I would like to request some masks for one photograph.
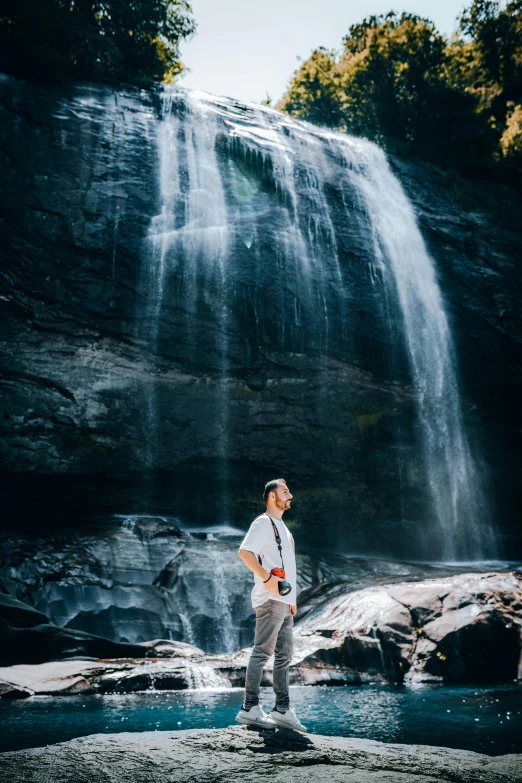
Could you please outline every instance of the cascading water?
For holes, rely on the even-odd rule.
[[[404,337],[414,383],[427,481],[443,542],[443,556],[447,559],[475,559],[485,555],[495,555],[493,531],[485,518],[485,499],[463,427],[456,370],[456,362],[447,318],[433,263],[416,222],[412,207],[397,178],[393,174],[382,150],[364,140],[337,138],[329,141],[346,165],[346,175],[361,194],[372,229],[370,235],[377,262],[389,297],[398,296],[404,329]]]
[[[151,223],[149,311],[151,351],[163,354],[161,319],[175,317],[185,360],[197,362],[203,343],[198,342],[196,314],[213,324],[214,352],[206,360],[212,365],[215,400],[213,426],[209,427],[207,448],[219,462],[218,478],[223,491],[219,516],[225,517],[230,487],[229,463],[233,453],[230,388],[233,382],[231,339],[237,336],[233,329],[235,284],[252,285],[248,305],[255,315],[255,342],[268,341],[280,351],[313,356],[317,373],[315,405],[327,409],[328,371],[325,367],[333,335],[339,344],[355,339],[349,322],[357,297],[350,287],[350,269],[340,260],[340,241],[331,214],[332,204],[358,200],[365,227],[366,249],[377,302],[384,298],[389,315],[390,341],[397,336],[392,313],[396,307],[416,400],[419,440],[431,505],[419,525],[417,550],[425,555],[460,560],[494,555],[494,537],[484,511],[485,504],[462,420],[453,346],[432,259],[428,255],[410,203],[377,145],[293,120],[273,110],[178,88],[165,88],[158,131],[161,212]],[[270,212],[273,219],[272,237],[278,280],[264,278],[262,217]],[[156,392],[149,407],[150,432],[159,437],[160,412]]]
[[[227,581],[227,574],[220,552],[216,551],[211,555],[214,562],[213,574],[214,590],[215,590],[214,603],[217,611],[220,611],[219,622],[219,636],[218,649],[228,652],[232,652],[237,648],[236,637],[232,613],[230,591]]]
[[[220,481],[222,488],[222,508],[219,513],[226,519],[228,500],[228,453],[229,413],[227,380],[228,346],[227,269],[229,238],[229,224],[226,201],[216,156],[217,117],[198,102],[196,112],[188,103],[182,119],[172,112],[172,100],[176,93],[165,93],[163,108],[164,120],[158,126],[159,174],[161,213],[152,219],[149,235],[154,260],[150,267],[149,289],[150,345],[155,355],[160,351],[162,310],[169,277],[177,273],[181,281],[179,292],[180,307],[183,312],[180,327],[180,340],[185,342],[189,358],[197,364],[197,336],[193,332],[202,276],[208,286],[206,295],[215,297],[212,305],[218,337],[216,342],[219,370],[216,386],[218,416],[214,419],[216,452],[220,463]],[[152,442],[159,436],[158,423],[161,417],[156,389],[151,393],[147,411]]]

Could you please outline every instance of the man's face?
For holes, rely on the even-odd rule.
[[[286,485],[279,485],[275,491],[274,489],[275,499],[275,503],[276,507],[282,511],[289,509],[291,507],[291,503],[292,495]]]

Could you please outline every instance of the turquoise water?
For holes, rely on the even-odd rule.
[[[344,687],[291,687],[291,699],[298,715],[311,733],[359,737],[389,742],[425,744],[467,749],[494,755],[522,752],[522,684],[514,683],[504,686],[487,688],[453,687],[427,687],[415,690],[398,687],[352,686]],[[123,731],[154,731],[199,728],[219,728],[233,725],[243,694],[241,689],[145,693],[109,696],[41,697],[12,702],[0,701],[0,750],[5,751],[46,745],[93,733],[113,733]],[[273,707],[273,690],[264,687],[261,694],[261,703],[267,711]]]

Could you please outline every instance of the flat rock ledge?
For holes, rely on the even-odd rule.
[[[337,782],[436,783],[519,783],[522,778],[522,755],[489,756],[468,751],[421,745],[388,744],[364,739],[304,735],[291,731],[258,731],[239,726],[226,729],[107,734],[96,734],[45,747],[0,754],[0,783],[50,783],[102,783],[129,781],[136,783],[224,783],[241,780],[286,783]]]

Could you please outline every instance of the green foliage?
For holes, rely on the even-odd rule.
[[[522,105],[522,0],[513,0],[502,9],[496,0],[476,0],[460,17],[459,32],[450,42],[440,35],[430,20],[409,13],[372,16],[351,27],[343,40],[343,51],[339,54],[318,48],[297,70],[277,108],[305,120],[370,138],[390,149],[415,152],[442,162],[472,164],[486,161],[519,159],[519,113],[512,107]]]
[[[505,128],[500,140],[500,146],[502,154],[510,164],[511,163],[517,170],[522,171],[522,105],[512,105],[506,119]]]
[[[398,15],[390,13],[383,17],[374,17],[350,28],[350,33],[344,40],[344,53],[339,62],[343,90],[346,96],[344,116],[346,128],[379,141],[390,139],[398,140],[410,147],[432,148],[433,154],[457,153],[462,144],[460,128],[466,123],[466,145],[469,145],[470,131],[476,133],[473,123],[473,106],[471,100],[465,100],[448,82],[445,71],[446,59],[446,42],[430,21],[411,14]],[[441,139],[451,139],[451,145],[440,145]]]
[[[504,159],[510,164],[520,165],[519,134],[520,117],[517,107],[522,101],[522,0],[512,0],[503,9],[497,0],[476,0],[460,17],[460,29],[466,40],[457,44],[460,48],[459,57],[455,58],[456,65],[452,74],[455,85],[460,89],[474,96],[477,103],[477,112],[483,115],[496,135],[498,146],[495,152],[497,159]]]
[[[277,107],[296,117],[327,126],[337,127],[342,123],[341,96],[338,74],[338,69],[334,53],[321,47],[314,51],[309,59],[297,70],[286,94]]]
[[[28,79],[61,80],[68,77],[130,83],[145,87],[156,81],[170,82],[184,69],[179,57],[179,43],[195,30],[190,4],[183,0],[4,0],[0,14],[0,70]]]
[[[519,97],[522,89],[522,0],[514,0],[502,8],[498,0],[475,0],[471,7],[463,13],[460,19],[460,28],[462,33],[470,37],[473,43],[473,54],[482,69],[484,77],[491,86],[496,85],[506,101]]]

